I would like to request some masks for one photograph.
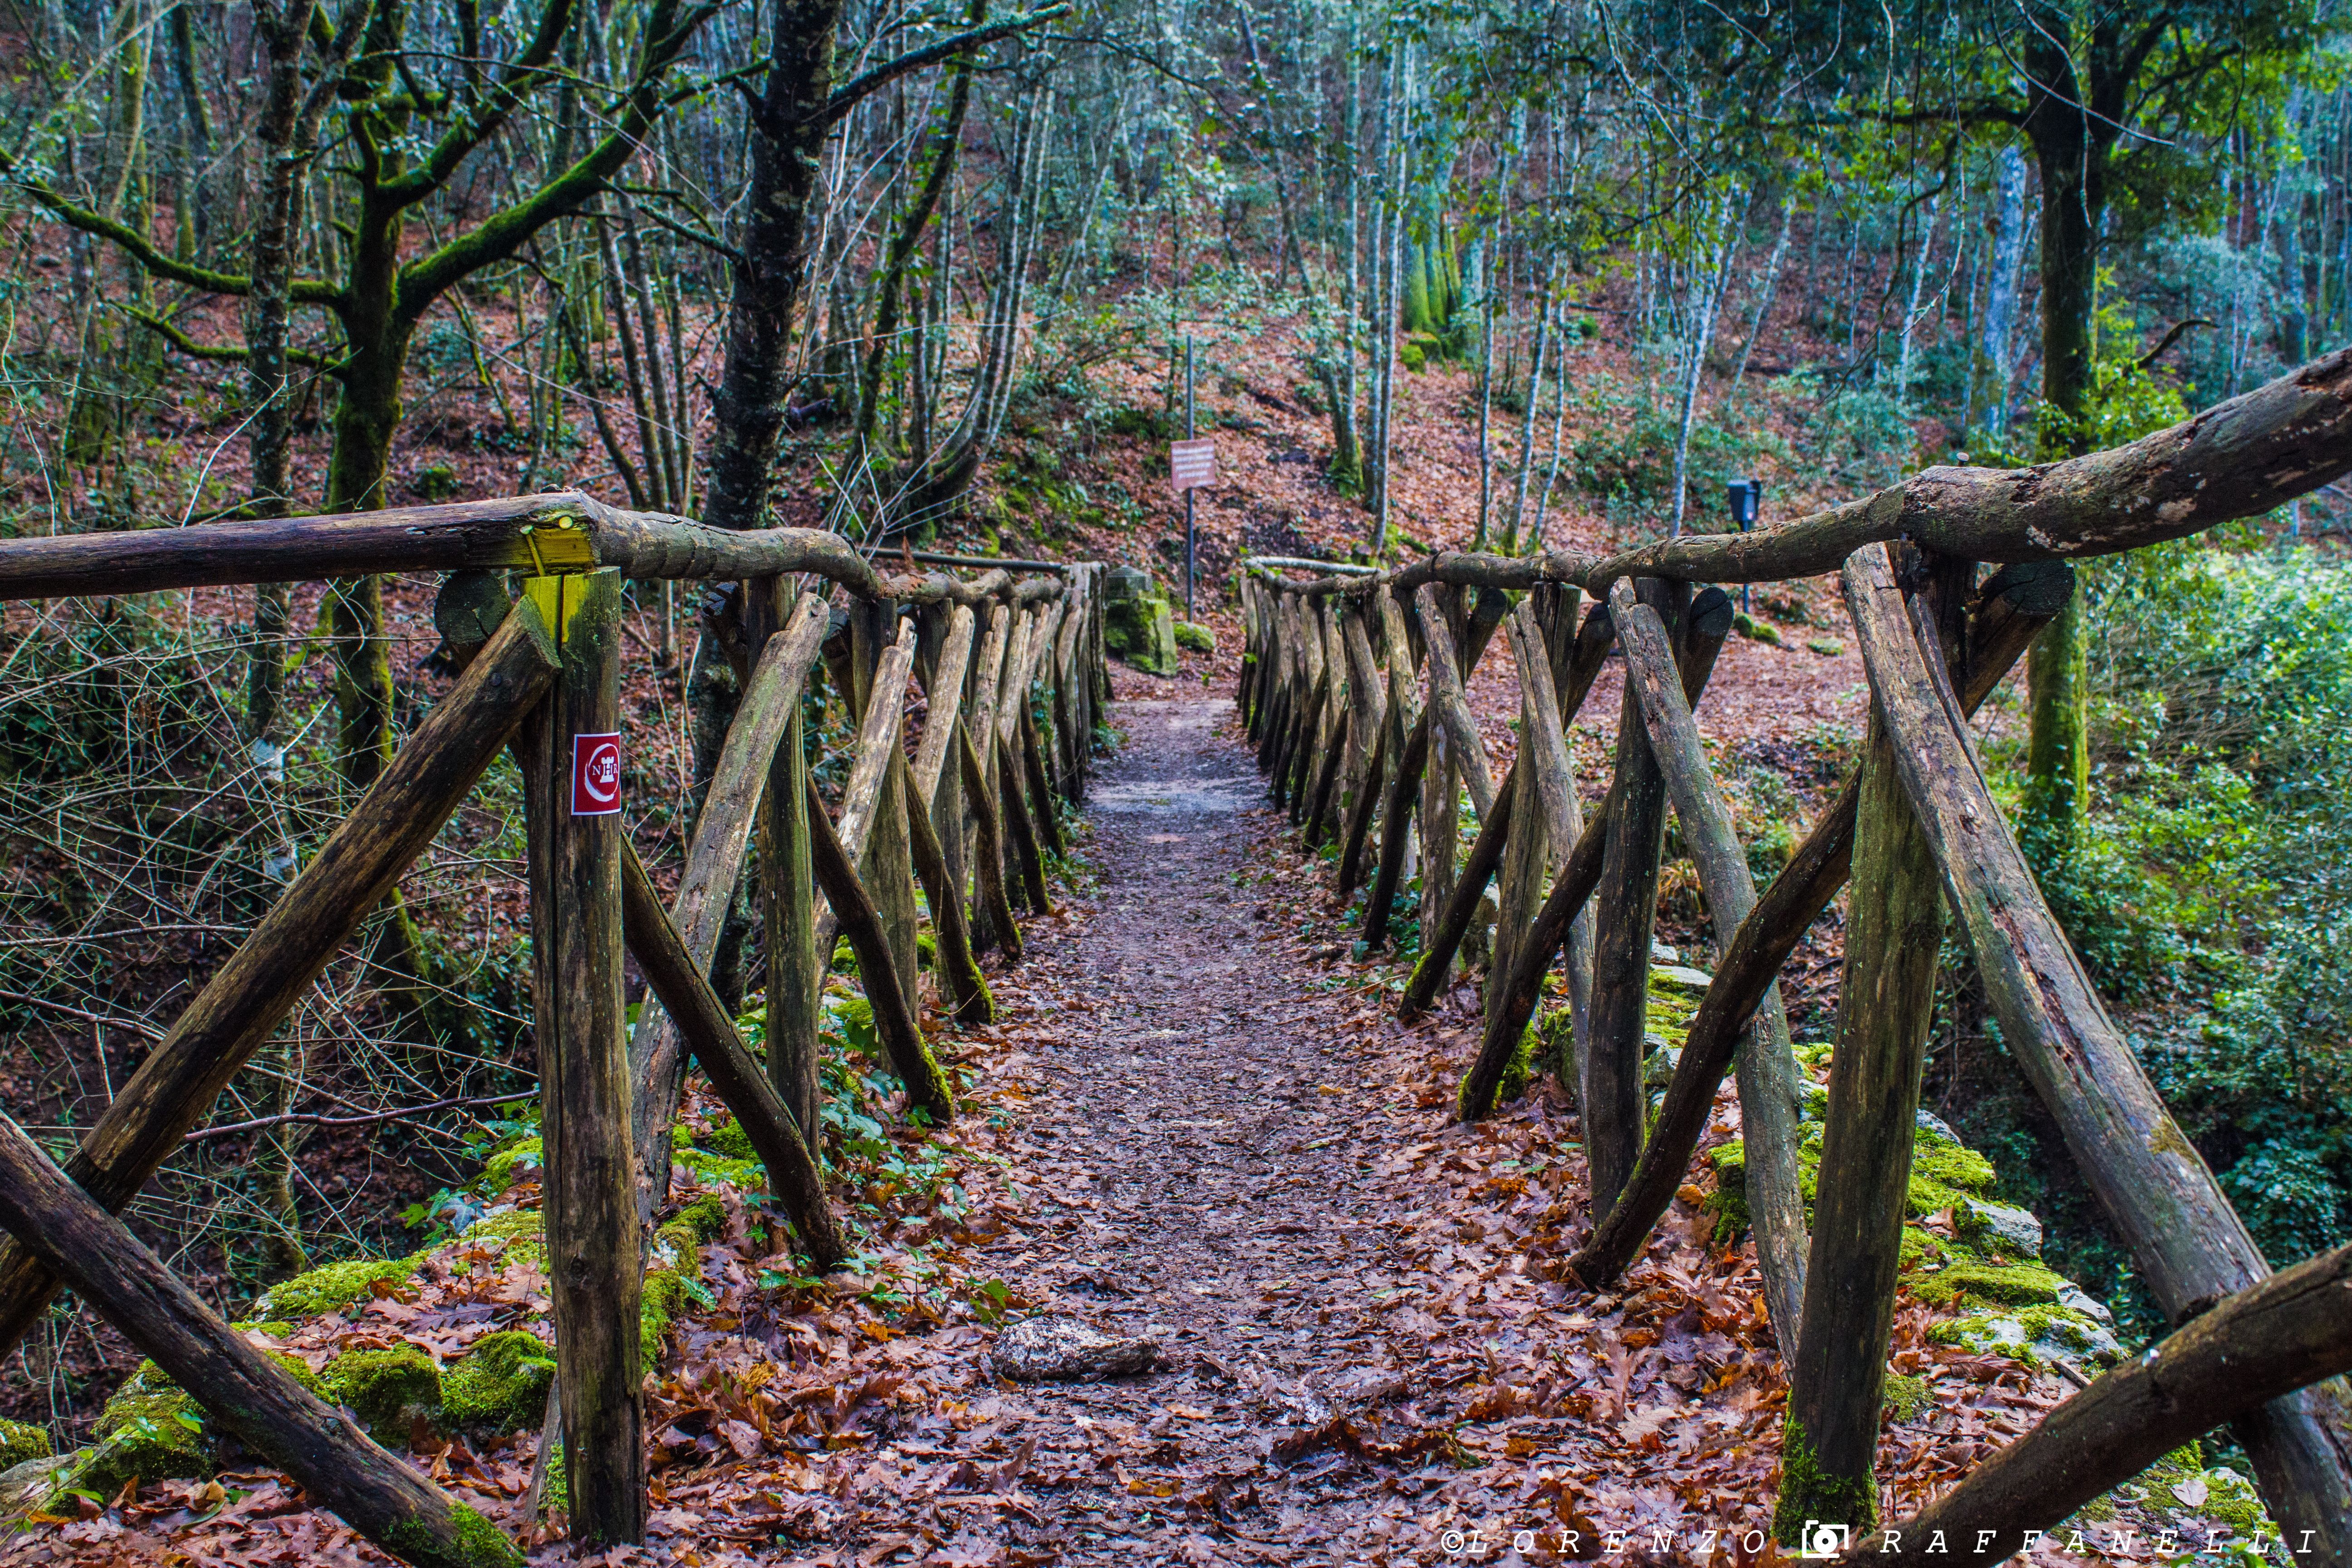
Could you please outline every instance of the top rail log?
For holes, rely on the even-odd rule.
[[[2230,521],[2268,511],[2352,473],[2352,346],[2318,358],[2263,385],[2128,445],[2066,460],[2014,469],[1936,466],[1879,492],[1775,527],[1747,533],[1684,536],[1601,559],[1560,550],[1538,560],[1440,552],[1372,575],[1284,576],[1262,561],[1259,575],[1279,593],[1358,596],[1391,587],[1407,595],[1425,582],[1516,589],[1544,581],[1576,584],[1598,598],[1620,577],[1657,577],[1697,583],[1759,582],[1828,574],[1864,545],[1906,538],[1939,553],[2002,563],[2099,556],[2186,536]]]
[[[512,568],[541,574],[617,567],[631,578],[740,580],[807,572],[830,579],[861,599],[966,603],[1007,590],[1007,566],[1026,572],[1063,573],[1055,563],[989,563],[995,570],[969,584],[939,574],[895,578],[879,571],[851,541],[827,531],[787,528],[740,531],[708,527],[687,519],[614,508],[580,492],[555,493],[345,513],[0,541],[0,600],[148,592],[210,585],[406,573]],[[1029,578],[1009,589],[1016,598],[1055,598],[1065,591],[1060,576]]]
[[[2059,1124],[2077,1165],[2133,1250],[2161,1308],[2179,1321],[2263,1279],[2269,1267],[2199,1153],[2179,1128],[2117,1029],[2053,915],[1984,777],[1950,683],[1923,649],[1884,544],[1858,551],[1848,563],[1845,595],[1892,739],[1895,765],[1963,923],[2008,1047]],[[2238,1426],[2273,1514],[2292,1529],[2314,1531],[2328,1561],[2352,1561],[2352,1454],[2326,1392],[2307,1390],[2253,1411]]]

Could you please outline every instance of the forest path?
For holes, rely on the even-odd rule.
[[[1365,1087],[1333,1039],[1334,1001],[1263,949],[1265,907],[1244,878],[1270,868],[1267,840],[1281,829],[1225,700],[1121,702],[1114,712],[1129,739],[1088,795],[1092,918],[1035,927],[1024,981],[1039,991],[1060,988],[1089,1019],[1037,1042],[1038,1091],[1023,1116],[1040,1161],[1039,1215],[1003,1276],[1022,1297],[1119,1335],[1148,1334],[1162,1346],[1163,1370],[1145,1377],[1008,1388],[996,1415],[1039,1445],[1039,1466],[1091,1453],[1094,1465],[1055,1465],[1073,1485],[1046,1493],[1032,1542],[1068,1563],[1129,1562],[1154,1549],[1197,1559],[1210,1542],[1181,1524],[1242,1510],[1213,1525],[1218,1561],[1255,1547],[1283,1562],[1323,1560],[1316,1540],[1360,1521],[1317,1520],[1345,1499],[1319,1475],[1265,1465],[1280,1429],[1305,1430],[1353,1393],[1394,1391],[1402,1380],[1367,1293],[1386,1248],[1352,1127]]]

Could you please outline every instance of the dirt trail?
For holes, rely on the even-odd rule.
[[[1261,1468],[1279,1429],[1304,1430],[1350,1391],[1398,1382],[1364,1291],[1386,1248],[1352,1131],[1364,1087],[1330,1037],[1334,1004],[1268,963],[1259,948],[1265,906],[1241,875],[1265,869],[1265,839],[1278,827],[1247,751],[1230,738],[1231,701],[1126,701],[1116,710],[1129,741],[1087,800],[1098,877],[1093,916],[1033,938],[1034,981],[1058,975],[1091,1012],[1091,1024],[1039,1045],[1044,1090],[1030,1103],[1027,1131],[1045,1156],[1082,1180],[1042,1194],[1034,1249],[1004,1276],[1030,1299],[1162,1343],[1169,1369],[1149,1378],[1030,1387],[1001,1397],[1001,1420],[1022,1422],[1046,1454],[1105,1449],[1097,1422],[1133,1423],[1143,1440],[1090,1486],[1058,1491],[1045,1531],[1067,1563],[1132,1562],[1139,1548],[1166,1543],[1171,1515],[1213,1513],[1230,1499],[1252,1514],[1216,1530],[1223,1552],[1246,1546],[1255,1525],[1286,1560],[1315,1561],[1314,1541],[1342,1522],[1316,1518],[1342,1499],[1328,1487]]]

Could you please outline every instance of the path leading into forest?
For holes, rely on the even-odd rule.
[[[1454,1127],[1447,1112],[1474,1022],[1457,1013],[1409,1035],[1338,953],[1328,864],[1299,854],[1235,731],[1229,700],[1124,700],[1115,714],[1128,739],[1087,800],[1096,884],[1070,897],[1067,920],[1036,922],[1007,1035],[1031,1053],[1013,1068],[1029,1089],[1005,1152],[1034,1186],[1022,1220],[969,1262],[995,1269],[1025,1305],[1160,1343],[1160,1371],[1095,1383],[1022,1385],[979,1378],[951,1441],[1021,1499],[933,1521],[987,1562],[1338,1563],[1508,1560],[1518,1530],[1545,1532],[1520,1561],[1558,1561],[1560,1528],[1698,1521],[1734,1505],[1753,1523],[1779,1386],[1769,1352],[1754,1345],[1753,1267],[1733,1253],[1710,1261],[1678,1222],[1658,1247],[1675,1270],[1649,1291],[1575,1302],[1538,1268],[1580,1214],[1581,1162],[1565,1102],[1540,1091],[1481,1129]],[[1628,1461],[1678,1414],[1689,1417],[1681,1451],[1640,1477]],[[1628,1324],[1657,1323],[1635,1337],[1667,1352],[1645,1357],[1617,1342]]]
[[[1270,908],[1256,879],[1274,820],[1248,752],[1224,735],[1231,702],[1125,702],[1117,711],[1129,737],[1116,763],[1088,795],[1097,884],[1093,918],[1035,942],[1032,966],[1074,983],[1092,1018],[1040,1051],[1045,1089],[1032,1104],[1028,1131],[1077,1184],[1045,1193],[1039,1251],[1027,1277],[1037,1298],[1060,1297],[1108,1331],[1157,1339],[1169,1369],[1151,1377],[1036,1387],[1003,1399],[1006,1416],[1029,1424],[1043,1449],[1099,1449],[1090,1421],[1131,1424],[1150,1441],[1119,1483],[1070,1494],[1055,1525],[1065,1562],[1129,1561],[1193,1494],[1266,1484],[1261,1468],[1280,1415],[1303,1427],[1325,1406],[1401,1384],[1366,1288],[1394,1249],[1371,1212],[1355,1131],[1365,1085],[1330,1039],[1334,1005],[1265,963],[1258,944]],[[1341,1500],[1312,1483],[1297,1487],[1245,1524],[1297,1551],[1329,1531],[1316,1516]],[[1173,1500],[1142,1471],[1189,1470]]]

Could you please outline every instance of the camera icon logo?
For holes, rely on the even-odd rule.
[[[1850,1545],[1852,1526],[1846,1524],[1827,1522],[1807,1518],[1801,1528],[1799,1557],[1806,1559],[1825,1559],[1837,1556]]]

